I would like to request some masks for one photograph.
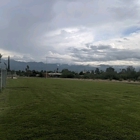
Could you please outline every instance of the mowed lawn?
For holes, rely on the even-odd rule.
[[[79,80],[57,79],[26,78],[20,78],[15,80],[9,79],[7,83],[7,88],[3,90],[0,94],[0,140],[140,140],[140,84],[135,84],[118,82],[111,82],[91,81]]]

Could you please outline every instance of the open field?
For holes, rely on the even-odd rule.
[[[68,140],[135,140],[140,140],[140,84],[121,83],[114,82],[92,81],[73,80],[55,79],[27,78],[23,79],[18,79],[16,80],[8,79],[8,83],[7,87],[0,95],[0,140]]]

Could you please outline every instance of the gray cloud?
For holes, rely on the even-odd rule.
[[[49,24],[49,23],[53,17],[52,14],[52,8],[54,1],[50,1],[46,3],[46,1],[44,0],[39,0],[41,1],[35,0],[30,0],[26,1],[22,0],[17,3],[17,1],[13,1],[13,6],[12,6],[8,9],[5,10],[5,15],[3,15],[4,17],[6,22],[8,22],[7,26],[3,28],[1,28],[0,37],[0,44],[3,49],[14,52],[26,54],[26,53],[34,55],[41,55],[40,45],[38,47],[37,40],[43,33],[44,32],[48,30]]]
[[[139,29],[140,7],[140,0],[93,0],[28,0],[5,0],[0,2],[0,49],[6,53],[11,54],[16,60],[20,59],[28,61],[32,60],[36,60],[41,61],[46,56],[52,55],[56,55],[66,57],[70,59],[70,56],[73,63],[81,61],[87,62],[88,61],[109,61],[122,60],[139,59],[138,49],[136,51],[136,47],[140,45],[139,40],[139,32],[134,32],[133,28]],[[127,49],[127,43],[132,44],[133,49]],[[117,44],[116,46],[110,45],[112,43]],[[137,36],[132,35],[133,33],[137,33]],[[137,46],[133,45],[136,41]],[[114,43],[111,39],[115,39]],[[99,45],[101,44],[107,44],[105,45]],[[120,47],[122,49],[117,49]]]
[[[110,46],[104,45],[100,45],[98,46],[90,46],[90,48],[86,49],[69,48],[70,52],[71,50],[72,55],[77,61],[82,62],[86,62],[103,61],[112,61],[116,60],[114,61],[121,60],[138,60],[136,59],[140,60],[140,57],[139,52],[140,50],[135,50],[136,49],[132,50],[122,49],[113,48],[113,47],[109,45]]]
[[[112,15],[121,20],[125,20],[128,19],[132,20],[133,18],[133,20],[140,17],[139,10],[139,6],[137,2],[139,1],[136,0],[120,0],[116,2],[116,6],[115,4],[114,6],[109,8],[110,12],[111,10]]]

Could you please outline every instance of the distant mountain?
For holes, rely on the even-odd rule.
[[[77,72],[83,71],[94,70],[98,67],[101,70],[105,71],[107,67],[108,69],[109,65],[100,65],[96,66],[84,65],[75,65],[61,64],[57,65],[59,64],[46,64],[42,62],[23,62],[12,60],[10,62],[10,69],[13,70],[21,70],[25,71],[25,69],[27,66],[28,65],[30,69],[31,70],[35,70],[39,71],[43,70],[52,71],[56,71],[58,67],[59,71],[60,71],[64,69],[66,69]],[[119,70],[125,68],[128,66],[112,66],[116,71],[121,71]],[[2,67],[6,67],[4,65],[4,61],[7,65],[8,64],[7,60],[2,60],[3,65],[2,66]],[[136,67],[136,70],[139,70],[140,68],[140,67]]]

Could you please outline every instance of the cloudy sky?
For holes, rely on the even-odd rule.
[[[53,62],[54,63],[81,64],[87,64],[96,65],[100,64],[121,65],[140,65],[140,0],[0,0],[0,52],[5,59],[9,54],[14,60],[25,61],[40,61],[49,63]]]

